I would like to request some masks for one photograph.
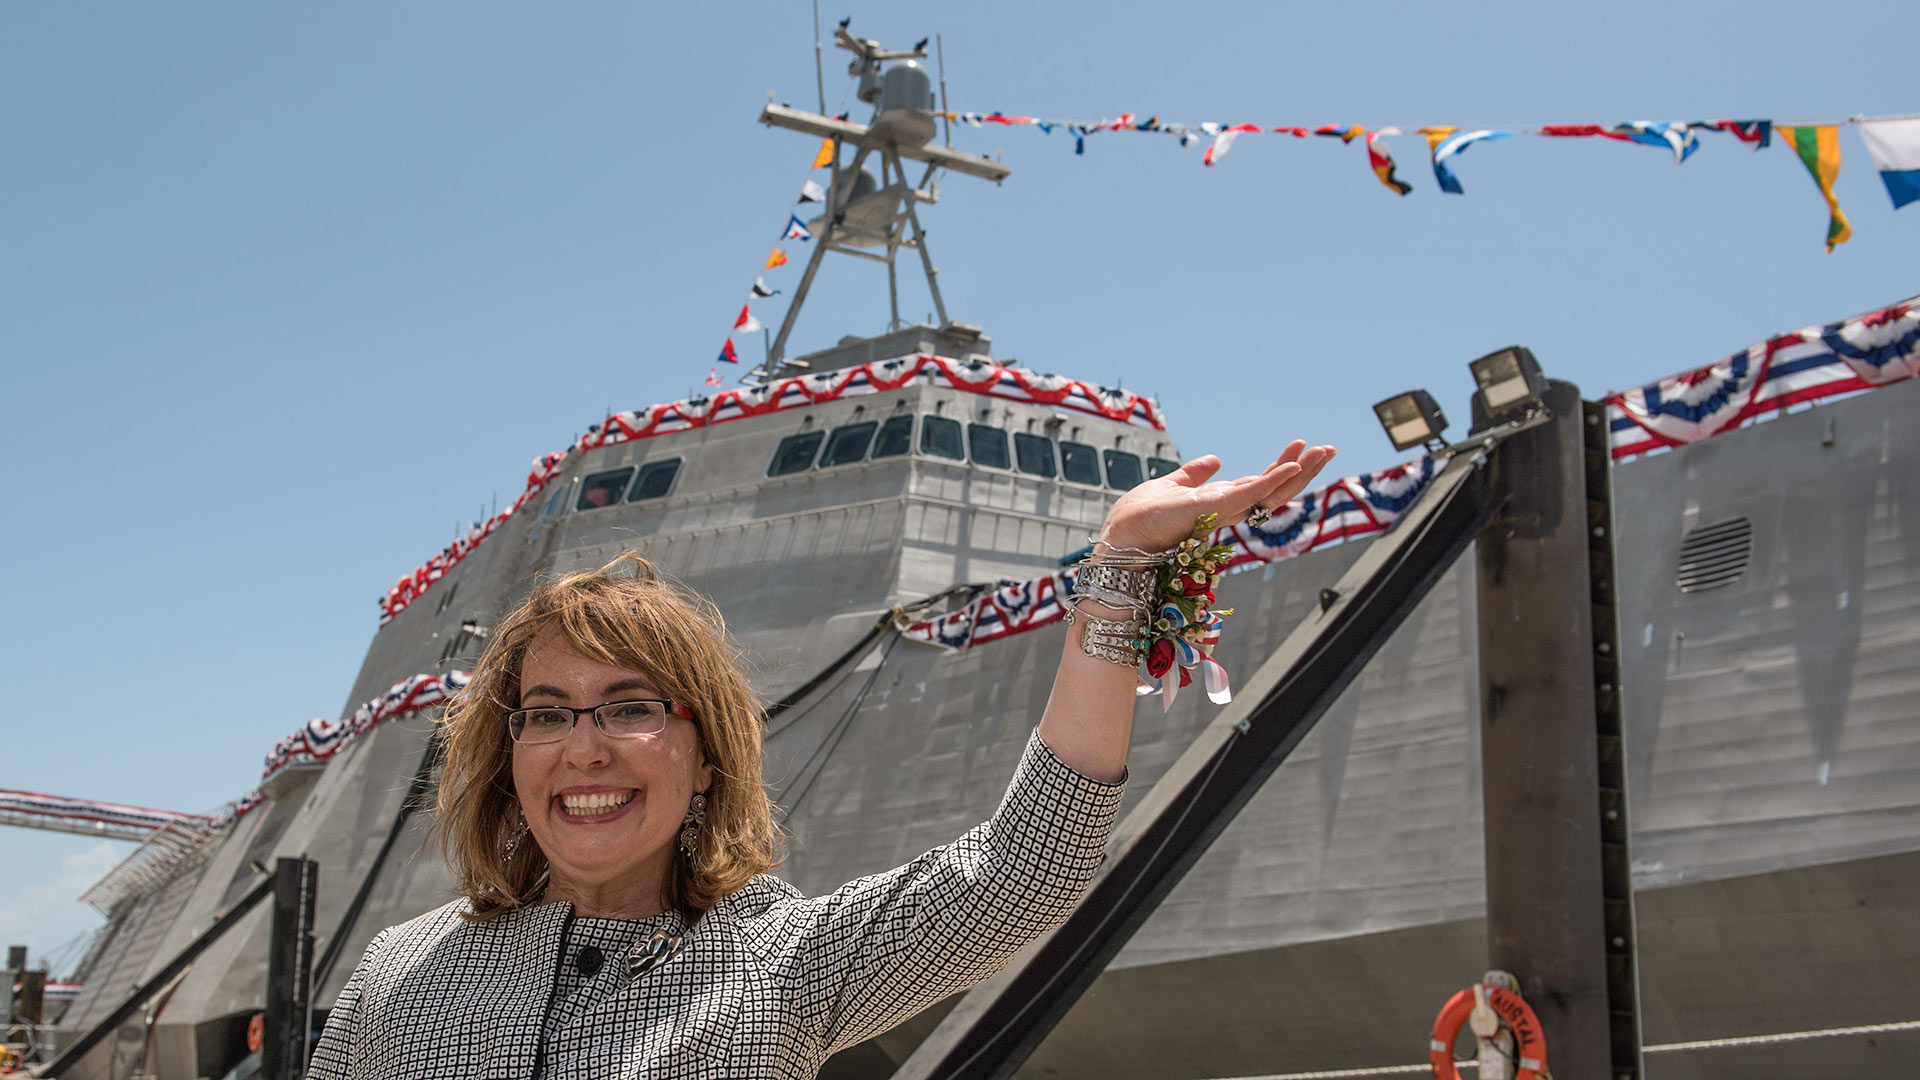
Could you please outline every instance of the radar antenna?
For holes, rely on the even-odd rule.
[[[930,76],[919,62],[927,58],[925,38],[909,50],[888,50],[874,40],[853,37],[844,19],[835,30],[835,45],[854,54],[848,73],[859,78],[857,96],[876,110],[867,124],[769,103],[759,117],[762,123],[834,141],[833,170],[822,215],[807,224],[817,243],[765,361],[742,377],[746,384],[764,383],[806,363],[785,358],[787,343],[824,257],[829,251],[886,264],[891,308],[890,330],[902,328],[896,258],[901,248],[917,251],[937,317],[943,326],[949,321],[915,205],[938,203],[931,181],[940,168],[1000,183],[1011,169],[990,159],[931,144],[936,129],[935,99]],[[917,184],[908,180],[904,160],[927,165]],[[879,157],[879,176],[863,168],[872,155]],[[850,162],[843,163],[843,147],[855,148]]]

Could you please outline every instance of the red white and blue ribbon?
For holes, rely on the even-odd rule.
[[[1792,405],[1861,391],[1912,378],[1920,369],[1920,297],[1863,315],[1773,337],[1707,366],[1607,397],[1612,457],[1616,459],[1695,442]]]
[[[1163,413],[1155,399],[1121,389],[979,361],[962,361],[925,353],[841,369],[788,377],[762,386],[744,387],[612,415],[592,426],[566,450],[547,454],[534,462],[524,489],[512,505],[483,524],[477,523],[468,533],[396,583],[380,601],[382,627],[409,606],[531,500],[578,454],[603,447],[844,399],[918,386],[937,386],[1001,399],[1048,405],[1058,409],[1115,420],[1155,431],[1167,430]]]
[[[1215,530],[1211,542],[1228,544],[1236,548],[1228,572],[1278,561],[1351,538],[1382,532],[1414,502],[1444,466],[1446,458],[1426,456],[1380,471],[1347,477],[1289,502],[1260,527],[1241,524]],[[1073,594],[1078,568],[1069,567],[1055,573],[1024,582],[1003,582],[983,592],[956,611],[911,623],[902,632],[909,640],[955,649],[965,649],[1044,627],[1064,618],[1063,598]],[[1218,675],[1218,688],[1225,690],[1225,672]],[[1214,678],[1213,668],[1202,664],[1209,681]]]

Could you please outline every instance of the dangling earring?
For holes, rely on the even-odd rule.
[[[510,828],[507,841],[502,852],[503,860],[510,860],[514,855],[522,838],[526,836],[530,831],[523,812],[516,810],[517,824]]]
[[[679,837],[679,846],[684,858],[690,861],[697,855],[700,841],[700,834],[704,823],[707,801],[704,793],[695,793],[692,797]]]

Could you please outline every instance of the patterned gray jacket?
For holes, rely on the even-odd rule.
[[[1063,922],[1094,875],[1116,816],[1122,788],[1083,778],[1054,757],[1034,733],[1001,804],[987,822],[901,867],[852,882],[826,896],[808,899],[786,882],[764,875],[710,909],[690,930],[667,916],[680,944],[645,963],[607,964],[605,994],[547,1025],[573,912],[567,903],[526,908],[480,924],[464,921],[461,900],[380,933],[340,994],[311,1061],[312,1080],[482,1077],[521,1080],[628,1077],[814,1078],[828,1055],[888,1029],[928,1006],[991,975],[1026,944]]]

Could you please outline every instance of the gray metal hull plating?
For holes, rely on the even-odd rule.
[[[1920,428],[1902,422],[1920,401],[1910,382],[1625,464],[1615,471],[1622,661],[1647,1043],[1920,1019],[1920,480]],[[1022,1071],[1031,1076],[1203,1077],[1419,1062],[1434,1011],[1484,966],[1474,595],[1471,558],[1461,559]],[[722,606],[769,699],[804,681],[892,605],[963,581],[1042,574],[1100,518],[1109,495],[912,456],[795,478],[680,492],[656,513],[517,520],[377,636],[348,702],[360,703],[403,676],[462,663],[446,646],[463,617],[487,622],[511,606],[537,574],[593,565],[635,545]],[[794,838],[783,874],[810,891],[900,863],[982,819],[994,804],[1048,692],[1059,626],[956,654],[893,640],[770,728],[767,774]],[[329,1003],[372,934],[447,899],[446,880],[416,816],[353,926],[337,925],[421,757],[426,723],[387,724],[247,818],[197,874],[119,909],[65,1028],[80,1031],[245,887],[248,860],[305,851],[323,864],[317,928],[349,944],[314,996]],[[249,1014],[263,998],[266,920],[256,917],[194,967],[156,1027],[160,1076],[197,1076],[218,1018]],[[1737,1049],[1652,1053],[1646,1071],[1655,1078],[1920,1072],[1920,1032]],[[1229,578],[1222,599],[1238,609],[1220,652],[1229,670],[1248,673],[1360,551],[1352,543]],[[1679,546],[1689,527],[1738,515],[1753,521],[1752,565],[1733,585],[1689,595],[1674,584]],[[1139,800],[1204,721],[1205,697],[1189,693],[1163,718],[1156,698],[1140,704],[1128,800]],[[585,468],[674,453],[759,464],[779,431],[742,423],[605,451]],[[925,1018],[835,1060],[840,1075],[883,1075],[931,1024]],[[1099,429],[1150,454],[1153,432]],[[1010,427],[1047,416],[994,402]],[[931,413],[940,391],[920,390],[907,407]],[[107,1075],[104,1051],[84,1071]]]

